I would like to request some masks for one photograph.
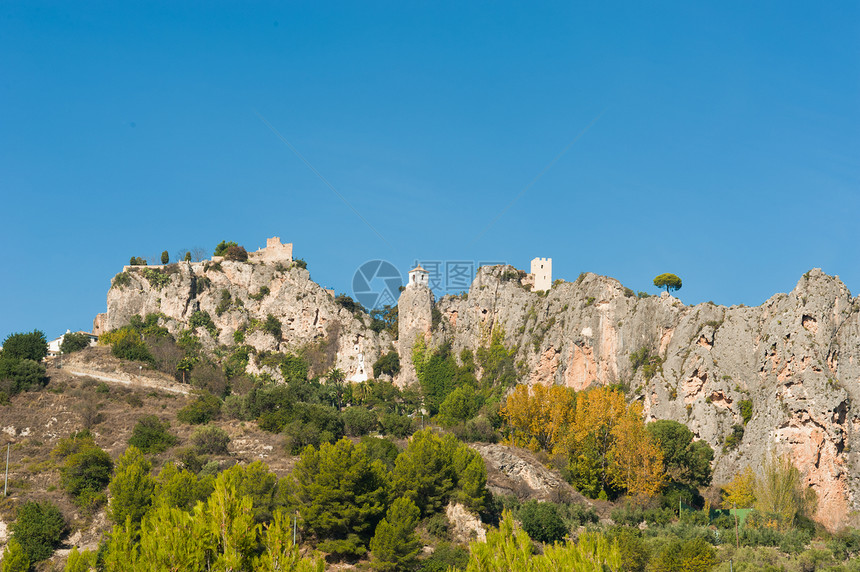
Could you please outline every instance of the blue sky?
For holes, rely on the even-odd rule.
[[[414,261],[504,261],[525,269],[534,256],[553,257],[554,277],[572,280],[585,270],[613,276],[635,290],[657,291],[650,282],[657,273],[674,272],[685,281],[679,297],[687,303],[760,304],[775,292],[786,291],[812,266],[840,276],[854,294],[860,293],[860,3],[724,2],[584,3],[300,2],[6,2],[0,3],[0,335],[39,328],[52,337],[68,329],[89,329],[95,314],[104,310],[110,279],[132,255],[153,256],[232,239],[254,250],[275,234],[292,243],[318,283],[351,294],[353,273],[366,260],[385,259],[406,272]],[[375,233],[271,131],[262,116],[373,226]]]

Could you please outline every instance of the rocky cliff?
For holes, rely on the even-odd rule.
[[[614,279],[585,273],[573,283],[557,282],[548,292],[532,292],[522,283],[523,273],[507,266],[480,268],[467,296],[441,298],[430,313],[431,294],[407,289],[401,297],[401,331],[409,334],[398,344],[385,332],[373,332],[368,316],[351,312],[336,303],[332,295],[310,280],[307,271],[293,264],[225,262],[214,263],[182,263],[160,270],[167,278],[158,278],[140,268],[130,268],[116,277],[108,296],[108,312],[95,320],[102,330],[125,325],[131,316],[161,311],[174,335],[187,327],[194,312],[207,312],[215,323],[215,335],[197,327],[205,347],[233,346],[235,331],[245,331],[245,342],[260,351],[294,351],[315,343],[328,345],[334,364],[356,381],[371,373],[370,366],[383,353],[397,346],[406,365],[414,335],[430,332],[430,345],[451,341],[455,354],[487,343],[494,328],[503,331],[507,346],[516,348],[522,383],[564,384],[579,390],[593,385],[624,384],[632,399],[642,400],[648,418],[680,420],[715,449],[715,483],[725,482],[748,464],[757,469],[770,452],[789,453],[819,497],[818,518],[834,528],[860,507],[858,470],[860,444],[860,374],[860,303],[839,280],[814,269],[802,277],[791,293],[775,295],[759,307],[721,306],[710,303],[688,306],[669,294],[641,298]],[[280,337],[253,326],[272,315],[283,328]],[[405,366],[400,382],[412,381],[415,371]]]
[[[96,317],[93,330],[98,333],[127,325],[132,315],[163,314],[163,322],[174,336],[190,326],[196,313],[206,312],[215,328],[195,327],[195,333],[208,351],[237,345],[237,339],[259,351],[294,352],[313,346],[330,357],[325,367],[339,367],[349,380],[362,381],[372,374],[371,367],[380,354],[389,351],[393,341],[386,331],[378,334],[369,328],[370,319],[366,314],[351,311],[335,301],[334,295],[311,280],[308,271],[295,263],[240,262],[223,260],[219,262],[192,263],[184,262],[162,267],[128,267],[114,278],[107,297],[107,312]],[[280,328],[260,327],[271,316]],[[259,373],[255,365],[252,359],[250,373]],[[280,373],[272,369],[267,372],[277,377]]]
[[[805,274],[789,294],[777,294],[759,307],[724,307],[710,303],[688,306],[669,294],[640,298],[613,279],[585,273],[574,283],[558,283],[545,293],[533,293],[521,285],[520,274],[510,267],[481,268],[466,297],[445,297],[436,304],[444,319],[434,334],[434,342],[452,338],[455,354],[463,348],[476,349],[495,327],[504,331],[508,347],[516,347],[525,383],[563,384],[579,390],[590,386],[621,383],[629,387],[631,399],[642,399],[648,418],[681,421],[716,450],[714,482],[725,482],[748,464],[757,469],[771,451],[789,454],[818,495],[818,519],[831,528],[839,525],[852,512],[858,510],[860,431],[860,378],[860,299],[853,297],[841,281],[816,269]],[[743,409],[751,406],[752,415],[744,420]]]

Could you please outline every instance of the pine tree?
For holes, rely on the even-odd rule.
[[[30,561],[20,543],[13,537],[6,546],[3,553],[2,561],[0,561],[0,572],[27,572],[30,567]]]
[[[154,479],[150,476],[151,464],[137,447],[129,446],[117,462],[115,474],[109,485],[111,500],[109,514],[112,520],[118,524],[124,523],[129,516],[133,525],[138,525],[151,505],[155,484]]]
[[[419,518],[420,512],[417,506],[407,498],[402,497],[395,500],[385,517],[376,528],[376,532],[370,543],[372,558],[372,565],[375,570],[386,572],[408,569],[414,562],[421,548],[421,543],[415,531]]]

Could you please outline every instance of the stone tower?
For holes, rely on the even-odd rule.
[[[552,258],[536,258],[531,261],[531,273],[534,279],[533,286],[533,291],[548,291],[552,286]]]
[[[412,348],[418,335],[423,334],[428,341],[431,334],[432,320],[433,294],[429,287],[429,273],[419,265],[409,272],[409,281],[400,296],[398,302],[398,351],[401,363],[401,372],[398,378],[399,385],[407,385],[418,380],[412,362]]]

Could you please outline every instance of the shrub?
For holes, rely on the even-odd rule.
[[[192,314],[189,320],[189,326],[192,330],[198,327],[203,327],[214,337],[217,335],[218,331],[209,313],[205,311],[201,311],[197,310]]]
[[[213,254],[215,256],[224,256],[228,248],[238,246],[237,243],[232,241],[228,242],[222,240],[216,247]]]
[[[742,417],[744,426],[751,420],[753,412],[753,402],[750,400],[740,400],[739,403],[740,410]]]
[[[32,333],[13,333],[6,337],[2,345],[2,356],[11,358],[32,360],[38,362],[47,356],[48,351],[48,347],[44,332],[35,329]]]
[[[745,430],[743,425],[736,424],[732,426],[732,432],[726,436],[723,449],[725,451],[735,449],[741,442],[744,436]]]
[[[446,543],[440,543],[429,557],[421,561],[418,569],[422,572],[446,572],[449,570],[462,570],[466,569],[469,559],[469,553],[466,548],[454,544]]]
[[[530,499],[520,508],[517,515],[522,524],[523,528],[533,540],[545,543],[552,543],[560,541],[568,534],[568,530],[560,515],[557,507],[554,503],[546,502],[541,503]]]
[[[67,354],[82,350],[86,348],[90,345],[90,337],[82,333],[68,333],[64,335],[63,340],[60,346],[61,353]]]
[[[240,246],[231,246],[227,248],[224,254],[224,258],[227,260],[244,262],[248,260],[248,254],[244,247]]]
[[[400,415],[393,413],[386,413],[380,421],[381,429],[384,434],[400,438],[404,438],[411,434],[412,430],[412,419],[406,416]]]
[[[91,508],[103,502],[104,497],[101,493],[109,483],[113,469],[113,463],[109,455],[103,450],[94,446],[88,446],[77,452],[67,457],[61,473],[63,488],[74,497],[76,503],[83,508]]]
[[[373,365],[373,374],[376,379],[381,375],[384,374],[394,377],[400,372],[401,366],[399,356],[396,351],[392,350],[378,359]]]
[[[48,381],[45,368],[42,364],[30,359],[20,359],[6,356],[4,352],[0,357],[0,391],[8,395],[13,395],[23,391],[35,390],[45,386]]]
[[[280,321],[273,315],[269,314],[266,319],[263,325],[263,330],[269,333],[273,336],[278,340],[280,340],[282,335],[282,326]]]
[[[346,408],[341,414],[344,425],[344,429],[347,435],[355,437],[365,435],[375,430],[377,426],[377,418],[374,413],[363,407],[356,406]]]
[[[170,274],[159,269],[153,268],[145,268],[142,273],[151,286],[157,290],[160,290],[170,282]]]
[[[0,562],[0,572],[28,572],[30,565],[30,561],[19,542],[14,537],[7,545],[3,552],[2,559]]]
[[[165,265],[169,263],[169,254],[166,250],[161,253],[161,262],[164,266]]]
[[[214,426],[203,426],[196,429],[191,437],[192,444],[198,454],[209,454],[222,455],[228,453],[228,446],[230,439],[226,432],[221,428]]]
[[[27,559],[31,562],[41,561],[51,556],[55,548],[59,545],[66,528],[62,514],[56,506],[49,502],[31,502],[24,503],[19,510],[16,521],[11,525],[14,540],[19,543]]]
[[[144,258],[140,257],[132,256],[129,261],[129,265],[134,266],[143,266],[147,265],[147,261]]]
[[[111,283],[111,288],[116,287],[121,289],[131,283],[131,275],[127,272],[121,272],[116,274]]]
[[[197,396],[195,400],[184,407],[177,412],[177,420],[183,423],[196,425],[200,424],[204,424],[216,418],[220,412],[221,407],[221,403],[219,399],[210,393],[206,392]]]
[[[177,437],[168,432],[169,427],[169,423],[160,421],[158,417],[154,415],[150,415],[141,418],[136,424],[133,429],[129,444],[136,447],[145,453],[159,453],[176,444],[178,441]]]
[[[249,299],[250,298],[256,301],[260,301],[271,292],[269,288],[270,287],[263,285],[257,293],[249,295]]]

